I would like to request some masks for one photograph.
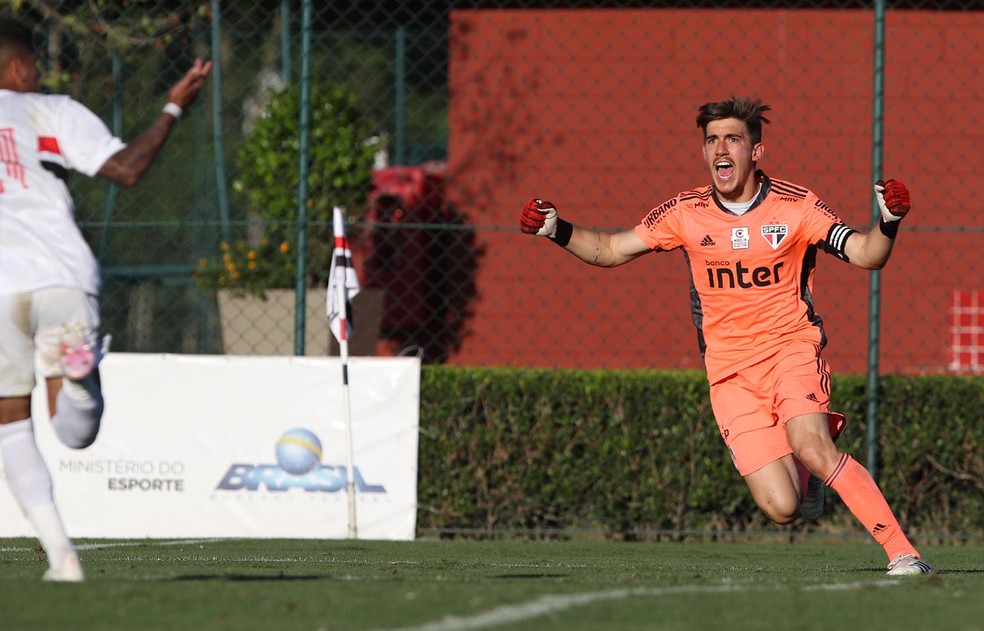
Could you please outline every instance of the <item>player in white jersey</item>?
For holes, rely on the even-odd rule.
[[[148,128],[127,144],[112,134],[101,120],[82,104],[66,96],[39,94],[39,67],[31,30],[20,22],[0,18],[0,451],[9,487],[36,532],[49,560],[45,581],[82,581],[85,574],[54,503],[50,473],[36,445],[31,417],[31,393],[36,383],[35,363],[46,383],[52,425],[60,441],[77,450],[89,446],[97,437],[103,406],[97,365],[107,349],[108,337],[98,336],[100,275],[97,262],[76,224],[74,204],[66,184],[69,170],[103,178],[123,188],[137,184],[156,158],[183,110],[194,102],[213,65],[199,59],[169,91],[167,104]]]

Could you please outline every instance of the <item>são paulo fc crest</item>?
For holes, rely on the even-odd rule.
[[[762,235],[769,244],[775,250],[788,234],[788,227],[784,224],[779,225],[763,225],[761,228]]]

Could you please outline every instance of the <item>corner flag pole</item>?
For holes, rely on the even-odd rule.
[[[343,213],[339,207],[335,207],[333,213],[334,249],[329,277],[329,288],[327,299],[327,308],[330,327],[339,344],[340,357],[342,362],[342,407],[346,428],[348,516],[348,538],[357,539],[356,500],[356,492],[353,445],[352,419],[349,387],[348,364],[348,340],[352,330],[350,318],[352,298],[359,292],[359,283],[352,261],[351,252],[345,232]]]
[[[346,446],[347,462],[346,466],[348,507],[348,538],[353,539],[357,538],[357,529],[354,469],[352,421],[348,371],[348,338],[346,330],[348,326],[348,319],[343,315],[341,321],[341,336],[339,340],[340,355],[342,363],[342,406],[346,428]],[[341,304],[346,304],[343,313],[347,311],[347,304],[342,302],[345,298],[345,288],[344,283],[337,283],[337,298]]]

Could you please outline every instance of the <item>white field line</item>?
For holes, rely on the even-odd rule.
[[[221,539],[201,539],[189,540],[182,540],[164,541],[158,540],[136,541],[129,541],[109,543],[99,543],[79,544],[75,546],[78,551],[104,549],[122,547],[151,546],[161,545],[163,546],[186,545],[194,545],[223,540]],[[0,547],[0,553],[5,552],[23,552],[32,551],[38,546],[29,546],[27,547]]]
[[[770,588],[760,585],[725,584],[714,586],[681,586],[677,587],[624,589],[543,596],[522,604],[503,606],[470,617],[448,616],[438,621],[417,626],[389,629],[384,631],[466,631],[486,628],[524,621],[577,607],[604,601],[618,600],[635,597],[659,597],[666,596],[759,591]],[[804,591],[827,590],[846,590],[897,585],[901,581],[884,579],[879,581],[825,584],[805,587]]]
[[[100,543],[80,544],[76,546],[79,551],[139,546],[159,546],[196,545],[220,541],[220,539],[197,539],[193,540],[184,540],[162,541],[157,540],[139,541],[133,541],[110,543]]]

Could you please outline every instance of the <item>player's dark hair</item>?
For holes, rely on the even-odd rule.
[[[696,120],[697,125],[706,134],[707,126],[712,121],[734,118],[744,122],[748,130],[753,144],[761,143],[762,136],[762,124],[771,122],[763,114],[772,108],[762,103],[761,100],[741,97],[733,97],[728,100],[708,103],[701,106]]]
[[[34,52],[34,35],[31,29],[19,21],[7,18],[0,18],[0,50],[9,49],[18,53],[30,52]]]
[[[34,53],[34,33],[26,26],[20,22],[7,18],[0,18],[0,68],[6,67],[12,59],[22,59]]]

